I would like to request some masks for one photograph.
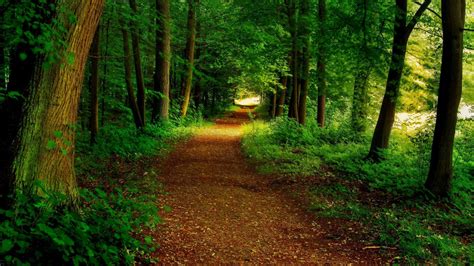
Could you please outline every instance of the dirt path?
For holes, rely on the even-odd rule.
[[[352,240],[350,233],[353,228],[340,228],[338,221],[329,219],[316,219],[306,211],[304,207],[286,192],[272,187],[270,177],[257,174],[254,168],[246,162],[240,150],[241,124],[248,120],[246,111],[240,110],[231,116],[217,121],[216,125],[199,133],[194,138],[178,147],[166,161],[160,178],[169,193],[164,199],[164,203],[172,207],[172,211],[163,215],[166,223],[160,232],[157,240],[161,246],[156,255],[162,263],[294,263],[368,264],[379,264],[386,261],[372,249],[364,249],[368,244]]]

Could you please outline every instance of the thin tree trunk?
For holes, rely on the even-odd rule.
[[[188,14],[188,32],[186,48],[187,68],[184,90],[184,99],[181,108],[181,116],[184,117],[186,116],[190,100],[192,87],[193,75],[194,62],[196,37],[196,10],[199,0],[188,0],[189,9]]]
[[[320,127],[325,127],[326,97],[327,86],[326,81],[326,58],[325,39],[324,41],[325,33],[326,5],[326,0],[319,0],[318,5],[319,32],[318,37],[320,41],[318,47],[318,52],[317,71],[318,75],[317,79],[318,87],[318,97],[317,118],[317,122]]]
[[[303,40],[301,70],[302,68],[301,77],[301,88],[299,100],[299,109],[298,113],[300,118],[298,119],[301,124],[305,124],[306,118],[307,99],[309,86],[309,79],[310,55],[310,35],[311,31],[309,27],[310,23],[310,0],[301,0],[301,23],[300,21],[301,28],[301,35]]]
[[[365,64],[361,64],[355,77],[354,88],[353,100],[352,107],[352,115],[351,119],[352,129],[357,132],[361,133],[365,131],[367,127],[368,105],[368,83],[371,71],[371,67]]]
[[[4,28],[4,19],[2,16],[0,19],[0,89],[5,89],[6,87],[6,63],[5,54],[6,44]]]
[[[444,197],[448,196],[451,186],[451,182],[453,175],[453,170],[452,161],[454,141],[457,119],[457,114],[462,93],[463,55],[463,31],[465,22],[466,0],[442,0],[443,47],[443,51],[439,92],[437,111],[437,115],[428,178],[425,185],[432,193],[438,196]]]
[[[140,45],[140,31],[139,26],[137,22],[133,22],[132,33],[131,31],[132,42],[132,46],[134,61],[136,77],[137,91],[137,102],[139,113],[141,118],[142,126],[145,126],[146,122],[146,118],[145,107],[146,105],[144,80],[142,67]],[[139,16],[136,0],[129,0],[130,6],[136,18]]]
[[[289,14],[288,14],[290,30],[292,42],[291,63],[292,80],[291,85],[292,89],[290,101],[288,117],[298,120],[299,116],[298,115],[298,106],[299,96],[298,98],[299,93],[298,88],[299,88],[298,69],[299,64],[298,59],[298,42],[297,17],[296,0],[289,0],[288,6]]]
[[[104,54],[103,71],[102,88],[101,93],[102,91],[101,108],[101,124],[102,128],[105,124],[105,120],[106,106],[105,100],[107,95],[106,92],[107,84],[108,64],[109,43],[109,35],[110,23],[110,19],[108,19],[106,25],[106,31],[105,50]]]
[[[382,160],[381,150],[388,148],[391,132],[395,118],[396,104],[399,94],[399,89],[401,81],[407,49],[407,46],[410,35],[422,14],[428,7],[432,0],[426,0],[420,7],[408,25],[407,24],[407,0],[396,0],[397,11],[395,12],[394,35],[392,50],[392,56],[389,73],[387,81],[385,94],[383,100],[381,109],[372,140],[371,147],[367,158],[377,162]]]
[[[74,153],[75,133],[74,126],[77,121],[78,108],[87,58],[105,1],[101,0],[91,1],[83,1],[63,0],[56,9],[60,12],[73,11],[76,18],[76,23],[69,24],[65,20],[66,29],[68,33],[64,40],[65,46],[64,50],[59,52],[66,54],[74,54],[74,61],[69,63],[66,56],[52,64],[45,64],[41,61],[37,62],[33,77],[27,85],[30,93],[26,100],[25,110],[18,136],[18,149],[13,165],[15,184],[17,191],[30,191],[35,180],[42,180],[47,189],[64,193],[68,198],[68,202],[74,202],[77,195],[77,186],[74,168]],[[64,14],[58,18],[68,18],[68,15]]]
[[[287,89],[288,77],[286,76],[284,77],[282,77],[281,82],[283,88],[282,89],[279,95],[278,102],[277,110],[276,112],[276,116],[280,116],[283,114],[284,110],[285,101]]]
[[[128,32],[126,28],[122,27],[121,31],[122,31],[123,42],[124,56],[124,60],[125,78],[126,86],[128,97],[128,103],[132,112],[133,117],[135,125],[139,129],[143,127],[143,123],[135,96],[134,91],[132,79],[132,54],[130,48],[129,40],[129,36]]]
[[[91,143],[93,144],[97,142],[96,138],[99,130],[99,98],[98,100],[100,81],[99,71],[100,55],[100,28],[98,27],[95,34],[92,45],[90,54],[92,58],[91,61],[91,81],[90,88],[90,115],[89,128],[91,135]]]

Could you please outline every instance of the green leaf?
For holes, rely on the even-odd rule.
[[[55,137],[58,138],[62,138],[63,134],[62,131],[55,131],[54,134]]]
[[[20,52],[19,57],[21,61],[25,61],[28,57],[26,53],[21,53]]]
[[[52,140],[48,140],[47,144],[47,148],[48,150],[52,150],[56,148],[57,146],[56,142]]]
[[[11,239],[7,239],[3,240],[1,245],[0,248],[0,254],[4,254],[11,250],[13,248],[14,244]]]

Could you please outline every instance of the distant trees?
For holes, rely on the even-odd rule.
[[[91,57],[91,61],[90,94],[90,115],[89,126],[91,137],[91,143],[93,144],[97,142],[97,137],[99,130],[99,96],[100,78],[99,74],[100,60],[100,31],[99,27],[96,31],[93,41],[90,53]]]
[[[430,165],[428,177],[425,185],[433,194],[444,197],[448,195],[451,187],[451,182],[453,175],[453,169],[452,162],[454,141],[457,119],[457,115],[462,93],[463,57],[463,33],[466,13],[466,4],[465,0],[442,0],[443,50],[439,91],[436,123],[432,148]]]

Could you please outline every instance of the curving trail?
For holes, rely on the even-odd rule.
[[[243,156],[240,149],[241,125],[249,120],[246,110],[241,110],[229,116],[216,121],[216,125],[199,133],[189,141],[179,146],[164,163],[160,179],[169,193],[163,198],[164,204],[172,206],[172,211],[164,214],[165,224],[157,234],[157,240],[161,246],[155,255],[163,264],[176,263],[192,264],[197,263],[249,263],[253,264],[284,263],[381,264],[388,262],[376,250],[363,248],[370,244],[354,240],[350,234],[358,229],[347,228],[350,224],[331,219],[317,219],[306,211],[302,203],[289,193],[272,185],[270,176],[259,175]]]

